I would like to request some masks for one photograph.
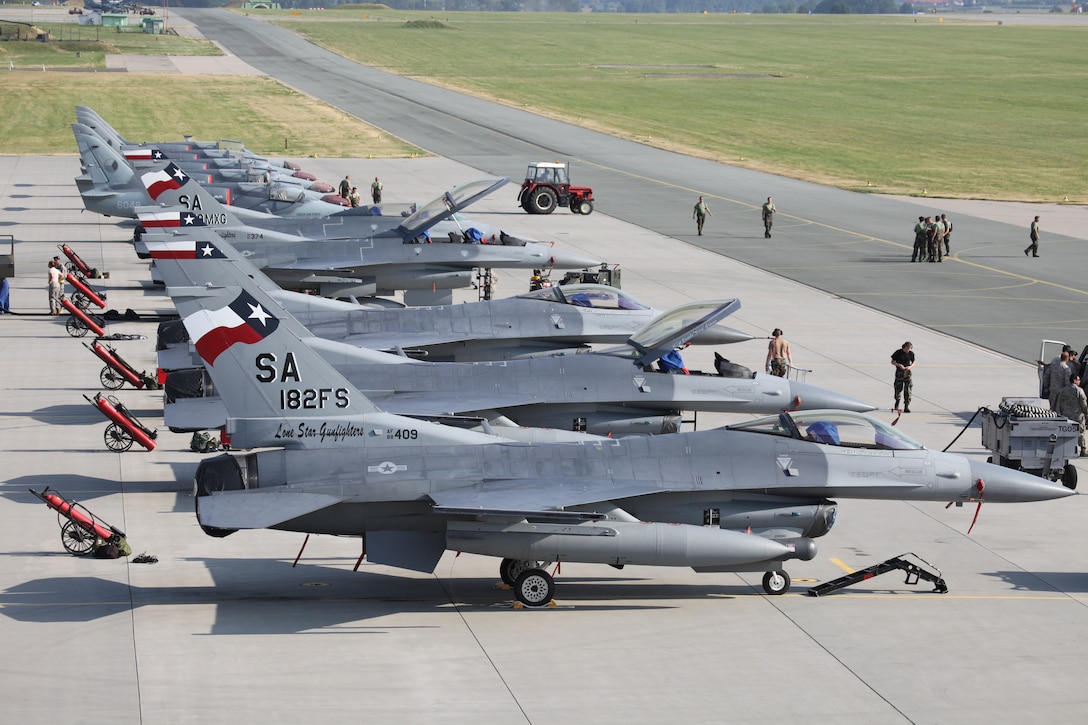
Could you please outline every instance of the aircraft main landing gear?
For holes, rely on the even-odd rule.
[[[526,561],[508,558],[504,558],[500,565],[500,576],[503,583],[510,587],[514,587],[520,574],[529,569],[540,569],[544,566],[545,562],[535,561]]]
[[[514,585],[515,595],[520,603],[527,607],[536,608],[545,607],[553,601],[555,587],[553,578],[546,572],[540,569],[527,569],[519,575]]]

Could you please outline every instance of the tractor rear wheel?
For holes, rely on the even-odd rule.
[[[529,197],[529,205],[533,213],[544,214],[550,214],[555,210],[558,201],[556,193],[553,189],[546,187],[541,187],[532,191]]]

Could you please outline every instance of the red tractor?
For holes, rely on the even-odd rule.
[[[533,214],[550,214],[557,206],[569,207],[572,212],[587,215],[593,211],[593,192],[590,187],[572,186],[569,181],[567,164],[558,162],[535,162],[529,164],[523,184],[519,192],[518,203],[527,212]]]

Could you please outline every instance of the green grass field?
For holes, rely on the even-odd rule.
[[[1001,25],[984,15],[930,16],[656,15],[402,12],[371,6],[344,6],[331,11],[263,13],[355,60],[640,141],[733,164],[863,191],[971,198],[1088,203],[1088,176],[1082,168],[1088,145],[1083,119],[1088,110],[1088,66],[1082,59],[1088,27]],[[130,137],[166,140],[187,132],[202,138],[243,137],[249,147],[264,152],[293,155],[351,156],[407,156],[414,149],[271,81],[220,77],[200,79],[163,75],[22,72],[0,74],[6,112],[0,118],[0,153],[72,153],[69,127],[75,102],[94,106]],[[0,43],[0,65],[15,58],[26,65],[71,66],[75,51],[36,43]],[[151,53],[166,47],[150,35],[123,33],[102,47],[84,48],[79,59],[100,67],[105,52]],[[209,53],[204,42],[171,44],[170,54]],[[185,99],[185,103],[153,103],[151,98]]]
[[[89,105],[127,138],[138,141],[180,141],[187,134],[201,140],[240,139],[249,149],[262,154],[291,157],[406,157],[423,152],[327,105],[296,92],[275,81],[261,77],[154,75],[125,73],[0,72],[0,91],[5,99],[5,113],[0,114],[0,154],[77,154],[70,124],[75,122],[74,105]]]
[[[351,8],[321,13],[281,14],[281,22],[317,42],[356,60],[638,140],[739,165],[864,191],[972,198],[1088,202],[1088,175],[1082,170],[1088,147],[1083,121],[1088,109],[1088,64],[1082,62],[1088,27],[998,25],[984,16],[904,17],[423,13]]]

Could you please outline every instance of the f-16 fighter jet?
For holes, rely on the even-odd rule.
[[[547,433],[534,429],[505,429],[498,435],[382,412],[326,360],[328,343],[306,335],[297,324],[238,287],[173,289],[175,303],[229,411],[227,426],[234,448],[254,449],[204,458],[195,474],[197,518],[205,533],[222,538],[240,529],[262,528],[360,537],[370,562],[431,573],[446,549],[500,558],[499,572],[523,604],[536,607],[552,602],[556,585],[545,567],[555,562],[691,567],[700,572],[763,571],[768,594],[783,594],[791,585],[784,563],[814,558],[817,538],[831,531],[840,498],[954,502],[1028,502],[1061,498],[1074,493],[1062,485],[1023,472],[928,449],[896,429],[865,415],[840,411],[784,413],[720,429],[663,436],[620,438],[555,436],[568,442],[539,443]]]
[[[427,307],[369,306],[281,290],[226,242],[219,242],[212,247],[224,255],[316,336],[432,362],[500,361],[562,354],[566,355],[590,352],[592,344],[620,345],[662,313],[621,290],[607,285],[583,283],[541,288],[510,298]],[[170,370],[200,366],[180,320],[161,323],[157,345],[159,369]],[[718,323],[702,332],[690,341],[699,345],[724,345],[751,340],[754,336]],[[227,270],[216,275],[216,265],[202,267],[204,283],[230,284],[234,275]]]
[[[795,381],[759,373],[733,378],[710,375],[670,374],[652,366],[741,306],[738,299],[684,305],[659,317],[630,338],[623,347],[580,355],[547,357],[491,363],[430,363],[325,340],[314,343],[331,363],[378,404],[398,413],[429,415],[476,415],[490,419],[507,418],[522,426],[535,426],[618,435],[669,433],[679,429],[681,410],[720,412],[767,413],[788,409],[832,407],[866,411],[875,407],[844,395]],[[230,277],[230,285],[244,288],[249,301],[287,321],[306,337],[312,336],[261,290],[260,286],[220,251],[193,259],[165,258],[177,254],[176,242],[147,242],[158,263],[171,295],[192,286],[214,286]],[[176,431],[215,428],[223,425],[227,414],[216,397],[182,397],[184,388],[207,389],[199,379],[177,385],[167,380],[166,424]]]

